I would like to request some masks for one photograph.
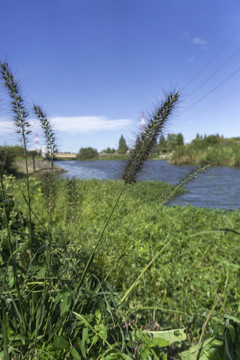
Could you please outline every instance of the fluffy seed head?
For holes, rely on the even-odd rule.
[[[155,143],[157,138],[164,128],[166,124],[168,118],[174,108],[180,97],[179,91],[174,93],[169,93],[165,101],[159,106],[156,109],[149,120],[145,130],[137,137],[136,142],[134,147],[131,151],[122,173],[122,178],[127,184],[135,183],[138,174],[142,168],[144,163],[148,157]]]
[[[25,108],[23,99],[21,93],[21,88],[19,82],[15,78],[11,71],[9,70],[9,66],[7,62],[0,62],[0,74],[3,80],[5,86],[11,99],[11,106],[14,120],[17,131],[17,133],[21,134],[24,144],[26,144],[26,136],[31,132],[29,128],[30,126],[29,122],[26,120],[30,113]]]
[[[38,106],[34,105],[34,111],[38,118],[40,122],[42,129],[43,129],[46,142],[47,150],[47,155],[51,158],[49,159],[53,159],[55,151],[56,151],[55,134],[55,133],[51,125],[51,124],[47,118],[46,114],[45,114],[40,106]]]

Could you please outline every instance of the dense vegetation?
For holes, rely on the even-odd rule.
[[[88,159],[97,160],[124,160],[126,159],[129,148],[127,144],[125,139],[122,134],[119,141],[118,149],[111,148],[109,147],[103,150],[99,153],[94,149],[90,147],[86,148],[81,148],[77,156],[77,160],[90,160]],[[172,152],[179,147],[184,145],[184,139],[182,133],[176,134],[168,134],[166,138],[163,134],[156,138],[151,150],[150,158],[159,158],[159,154],[168,154]]]
[[[76,157],[77,160],[89,160],[96,159],[98,157],[98,153],[96,149],[93,149],[92,147],[89,147],[85,148],[80,148],[79,152]]]
[[[121,154],[125,154],[127,152],[128,148],[127,143],[126,145],[126,141],[123,136],[122,134],[119,141],[118,153]]]
[[[178,165],[181,164],[192,164],[196,165],[205,164],[210,164],[214,166],[240,166],[240,138],[230,138],[228,139],[221,137],[218,135],[203,136],[197,135],[195,139],[191,143],[184,146],[177,146],[171,158],[170,162]]]
[[[50,295],[44,294],[50,303],[41,316],[37,309],[27,317],[29,336],[20,332],[21,325],[13,320],[13,309],[7,311],[8,331],[11,352],[17,360],[18,351],[30,355],[37,351],[41,359],[60,358],[77,358],[97,359],[99,354],[102,359],[121,359],[120,343],[124,341],[123,354],[134,354],[134,340],[143,345],[136,354],[137,358],[161,359],[164,353],[176,354],[199,340],[201,329],[212,308],[217,304],[203,336],[215,336],[221,350],[224,337],[224,314],[239,317],[239,270],[238,257],[239,239],[238,228],[240,211],[233,212],[189,207],[169,207],[161,205],[173,186],[157,182],[142,182],[127,188],[118,205],[104,236],[104,244],[96,254],[92,268],[79,295],[80,307],[74,310],[81,317],[70,316],[69,311],[76,294],[76,288],[81,274],[122,185],[122,181],[78,180],[55,180],[57,192],[49,210],[49,190],[44,179],[30,178],[32,210],[37,217],[32,224],[34,246],[33,251],[37,255],[32,264],[25,242],[28,236],[27,223],[28,208],[21,194],[26,190],[24,181],[5,178],[4,183],[11,200],[8,208],[12,229],[12,242],[18,244],[18,252],[15,260],[19,267],[22,295],[35,302],[31,306],[38,306],[38,299],[45,281]],[[186,329],[179,334],[178,343],[168,351],[165,346],[156,348],[160,341],[150,344],[146,336],[150,330],[165,331],[169,329]],[[14,275],[12,267],[9,263],[8,275],[5,279],[5,265],[2,269],[0,281],[5,281],[5,289],[12,289],[8,307],[14,304]],[[45,259],[46,246],[49,241],[49,211],[51,211],[52,265],[51,279],[46,278],[47,266]],[[117,305],[145,267],[163,247],[169,243],[167,247],[137,282],[121,306]],[[2,265],[8,259],[8,252],[6,234],[2,231]],[[115,350],[107,358],[107,340]],[[68,330],[62,326],[61,321],[75,324]],[[35,338],[35,329],[39,332],[44,331],[45,337]],[[130,323],[128,330],[123,330],[124,323]],[[218,359],[216,353],[211,359]],[[236,332],[233,321],[232,331]],[[216,342],[211,345],[216,350]]]
[[[0,63],[0,73],[9,96],[15,126],[21,138],[26,167],[26,177],[22,181],[4,174],[7,162],[6,152],[2,152],[0,174],[0,240],[1,244],[0,267],[0,357],[5,360],[38,358],[43,359],[87,359],[91,360],[146,359],[198,359],[203,360],[238,359],[240,354],[239,301],[239,285],[237,281],[239,273],[238,255],[239,245],[239,211],[229,212],[164,206],[171,198],[180,193],[185,182],[193,179],[207,168],[201,168],[193,171],[175,186],[156,182],[150,182],[135,184],[138,173],[153,150],[168,118],[179,99],[179,93],[169,93],[164,102],[156,109],[144,132],[140,133],[124,165],[120,181],[78,181],[74,179],[63,181],[54,177],[53,160],[56,149],[54,132],[43,110],[38,106],[34,106],[34,112],[42,127],[46,141],[51,170],[40,179],[29,177],[27,142],[31,127],[19,86],[6,63]]]

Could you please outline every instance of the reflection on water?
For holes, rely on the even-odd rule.
[[[240,168],[214,167],[209,170],[204,174],[202,174],[196,179],[184,186],[189,191],[169,202],[170,204],[181,205],[190,204],[199,207],[206,207],[226,209],[235,209],[240,208]],[[123,163],[120,161],[58,161],[55,163],[69,172],[59,175],[63,178],[70,177],[74,177],[82,179],[90,179],[95,178],[104,180],[111,179],[116,179],[120,178]],[[181,166],[169,165],[166,160],[148,160],[138,179],[140,181],[152,180],[170,182],[168,183],[175,184],[193,168],[192,166]]]

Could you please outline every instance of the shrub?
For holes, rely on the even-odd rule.
[[[85,148],[80,148],[79,152],[76,157],[77,160],[87,160],[95,158],[99,155],[98,154],[97,150],[92,148],[93,147],[89,147]]]

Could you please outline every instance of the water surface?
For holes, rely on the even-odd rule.
[[[171,201],[169,204],[182,205],[188,204],[199,207],[208,207],[213,208],[228,209],[232,210],[240,208],[240,168],[220,167],[212,167],[211,169],[186,185],[187,192]],[[60,175],[63,178],[70,177],[74,177],[82,179],[91,179],[93,178],[105,180],[110,179],[119,179],[121,175],[121,171],[123,166],[123,162],[114,160],[110,161],[57,161],[56,164],[68,172]],[[154,180],[167,182],[171,184],[175,184],[191,170],[194,166],[177,166],[168,164],[166,160],[148,160],[138,178],[139,181]]]

